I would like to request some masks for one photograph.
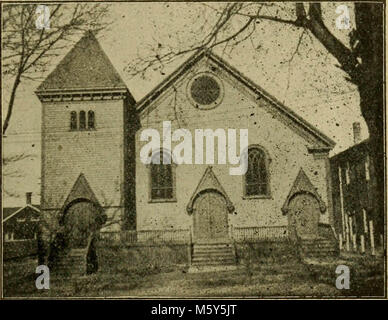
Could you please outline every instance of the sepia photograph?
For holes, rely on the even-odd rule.
[[[1,299],[211,299],[387,299],[386,238],[385,23],[385,1],[337,2],[244,1],[236,2],[153,2],[109,1],[37,2],[10,1],[1,3],[2,220],[1,229]],[[156,304],[147,311],[150,315],[235,315],[235,305],[230,301],[222,306],[197,305],[194,309]]]

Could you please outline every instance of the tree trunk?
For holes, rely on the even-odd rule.
[[[11,118],[14,104],[14,101],[16,96],[16,92],[18,87],[20,83],[21,74],[18,72],[13,85],[11,94],[9,102],[8,107],[6,118],[3,125],[2,132],[4,136],[5,134],[5,133],[8,127],[10,119]]]
[[[374,206],[373,219],[376,232],[376,240],[384,231],[384,224],[385,170],[385,161],[384,112],[384,54],[383,47],[384,43],[383,24],[384,14],[383,5],[380,3],[356,3],[355,6],[357,39],[361,42],[355,49],[361,60],[361,65],[358,71],[358,88],[360,96],[360,105],[362,114],[368,126],[370,138],[370,148],[369,153],[374,171],[374,176],[376,180],[373,186],[373,198]]]
[[[376,232],[376,240],[379,234],[383,234],[384,230],[384,205],[385,173],[384,167],[385,161],[384,147],[385,145],[384,135],[383,102],[383,87],[379,88],[369,84],[363,88],[359,88],[360,92],[360,104],[362,113],[366,121],[369,131],[370,146],[369,153],[373,168],[374,171],[375,181],[372,186],[373,190],[372,190],[374,206],[373,219]]]

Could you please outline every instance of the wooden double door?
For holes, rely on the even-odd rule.
[[[194,226],[193,231],[194,241],[199,242],[212,242],[226,240],[228,239],[228,211],[225,197],[221,194],[215,191],[205,191],[198,195],[194,203]]]

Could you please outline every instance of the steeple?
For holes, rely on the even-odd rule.
[[[83,36],[37,89],[37,93],[56,91],[89,90],[107,90],[111,89],[120,90],[126,90],[126,85],[116,70],[103,50],[92,32],[88,31]]]

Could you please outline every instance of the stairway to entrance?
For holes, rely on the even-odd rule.
[[[306,256],[314,256],[323,257],[336,256],[340,253],[339,252],[338,244],[334,241],[330,239],[324,238],[318,238],[314,239],[302,239],[301,241],[301,245],[302,253]]]
[[[73,276],[82,276],[86,274],[86,261],[87,249],[71,249],[70,252],[63,256],[58,263],[56,267],[56,274],[64,277]]]
[[[236,265],[236,257],[234,249],[232,243],[199,243],[194,245],[192,259],[192,266],[202,267],[207,266],[231,266]]]

